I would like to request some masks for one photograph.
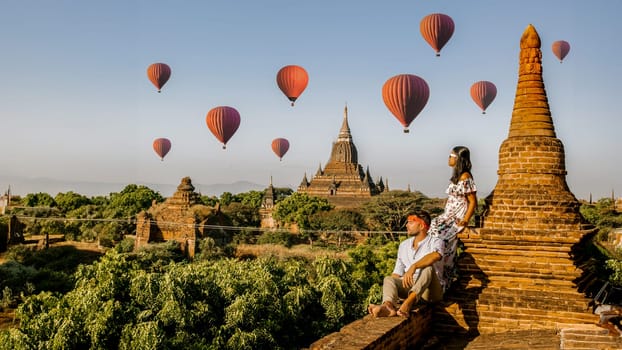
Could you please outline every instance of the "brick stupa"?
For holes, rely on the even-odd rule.
[[[500,145],[499,156],[498,181],[493,191],[486,199],[487,204],[482,227],[477,231],[467,229],[459,236],[466,248],[458,263],[460,277],[446,296],[447,302],[444,309],[438,312],[436,321],[441,332],[466,331],[477,333],[495,333],[515,330],[556,329],[561,324],[594,323],[599,320],[592,312],[586,292],[595,279],[588,268],[585,248],[586,240],[594,234],[594,228],[586,223],[579,211],[580,203],[567,187],[564,147],[556,135],[542,76],[542,56],[540,39],[534,27],[530,24],[521,37],[518,81],[508,138]]]

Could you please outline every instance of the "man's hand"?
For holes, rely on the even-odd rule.
[[[402,281],[403,287],[407,289],[410,289],[414,283],[414,279],[413,278],[415,270],[416,272],[415,264],[413,264],[405,273],[403,276]]]

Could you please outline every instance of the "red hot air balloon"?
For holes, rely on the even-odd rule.
[[[169,139],[165,138],[156,138],[153,142],[153,148],[155,152],[156,152],[163,162],[163,159],[170,150],[171,148],[171,143]]]
[[[471,96],[474,101],[481,109],[484,115],[487,107],[492,103],[496,96],[497,92],[496,86],[492,82],[486,81],[478,81],[471,86],[470,91]]]
[[[436,56],[440,56],[440,52],[443,47],[449,40],[453,34],[455,26],[452,18],[447,15],[439,13],[435,13],[424,17],[420,23],[420,31],[423,37],[426,41],[436,52]]]
[[[147,70],[147,75],[149,79],[158,90],[158,93],[160,93],[161,89],[164,85],[169,79],[171,74],[171,69],[167,64],[163,63],[154,63],[149,66]]]
[[[563,60],[569,52],[570,50],[570,44],[567,42],[563,40],[558,40],[560,41],[555,41],[552,45],[552,50],[555,55],[560,61],[561,64]]]
[[[226,144],[236,131],[240,124],[240,115],[236,109],[226,106],[219,106],[212,109],[207,113],[206,122],[209,129],[220,142],[223,143],[223,149],[226,149]]]
[[[291,105],[294,106],[294,103],[306,88],[309,78],[305,69],[296,65],[289,65],[280,69],[277,75],[276,80],[278,85],[281,90],[287,97],[291,101]]]
[[[272,142],[271,146],[274,153],[278,156],[281,161],[282,157],[286,154],[288,150],[290,145],[288,140],[284,138],[277,138],[272,141]]]
[[[388,79],[383,86],[382,91],[383,101],[389,110],[400,122],[404,128],[404,133],[409,133],[408,126],[415,119],[425,106],[429,97],[429,88],[425,80],[415,75],[407,74],[401,74]]]

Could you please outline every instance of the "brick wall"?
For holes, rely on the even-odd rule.
[[[423,344],[430,333],[431,319],[433,312],[432,307],[424,307],[412,313],[408,319],[400,317],[389,317],[375,318],[369,315],[345,326],[338,332],[333,333],[311,344],[309,349],[314,350],[352,350],[356,349],[375,350],[396,350],[412,348]]]

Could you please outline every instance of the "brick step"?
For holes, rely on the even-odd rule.
[[[506,275],[509,273],[517,273],[524,274],[528,277],[536,276],[543,276],[548,278],[573,279],[581,277],[582,271],[578,270],[574,266],[562,265],[529,263],[527,264],[511,264],[507,262],[493,262],[482,263],[478,265],[458,263],[458,269],[460,274],[465,275],[479,274],[494,275]]]
[[[562,311],[582,313],[590,311],[587,309],[588,301],[586,300],[567,300],[551,298],[528,298],[520,297],[516,298],[508,297],[502,297],[490,298],[484,295],[481,299],[475,302],[475,310],[481,311],[483,307],[501,307],[499,306],[518,308],[529,308],[547,310],[551,308]],[[451,301],[461,305],[473,305],[472,299],[468,298],[453,297],[447,301]]]
[[[556,278],[546,275],[524,273],[512,272],[506,272],[501,275],[489,275],[486,277],[475,276],[471,280],[464,276],[455,283],[462,288],[466,287],[470,284],[477,285],[485,285],[489,288],[526,289],[524,290],[550,290],[555,287],[562,293],[565,289],[576,290],[577,287],[573,281],[568,278],[564,279]],[[464,275],[464,271],[460,271],[460,275]]]
[[[534,244],[526,245],[518,245],[515,240],[509,241],[490,241],[474,240],[466,238],[459,238],[464,244],[467,251],[474,249],[486,249],[502,251],[520,251],[532,253],[542,253],[565,254],[568,256],[572,249],[572,245],[568,244],[558,244],[532,245]]]
[[[574,350],[586,348],[597,349],[622,349],[622,338],[616,334],[612,334],[608,329],[602,328],[592,324],[593,325],[572,325],[560,326],[561,343],[564,349],[572,349]]]
[[[488,284],[486,289],[481,289],[478,284],[474,283],[474,286],[467,285],[465,289],[464,286],[456,285],[446,293],[446,299],[451,299],[457,297],[469,297],[473,300],[500,296],[501,297],[526,298],[526,299],[533,298],[540,299],[544,298],[556,300],[558,299],[569,300],[591,300],[584,294],[572,289],[534,289],[532,290],[513,287],[500,286],[496,284]]]
[[[512,235],[484,232],[481,229],[479,235],[471,233],[458,235],[458,237],[465,245],[483,243],[497,245],[514,245],[518,247],[525,246],[545,247],[548,246],[570,246],[579,242],[585,232],[564,232],[564,234],[554,235],[533,235],[523,234],[519,231],[505,232],[508,233],[512,233]]]
[[[593,324],[598,322],[599,316],[587,313],[559,311],[547,311],[523,308],[509,308],[499,307],[495,311],[491,310],[481,310],[481,306],[476,312],[467,310],[447,310],[446,313],[440,312],[436,312],[434,316],[435,323],[448,325],[457,324],[468,330],[468,325],[480,327],[484,325],[501,326],[517,329],[544,329],[555,326],[561,322],[568,323],[588,323]]]
[[[547,257],[565,259],[569,259],[570,247],[546,247],[547,249],[543,247],[527,247],[512,245],[505,246],[484,244],[472,245],[465,244],[465,252],[469,253],[474,256],[481,255],[487,257],[492,255],[507,256],[541,257]],[[525,248],[532,248],[530,249],[523,249]]]

